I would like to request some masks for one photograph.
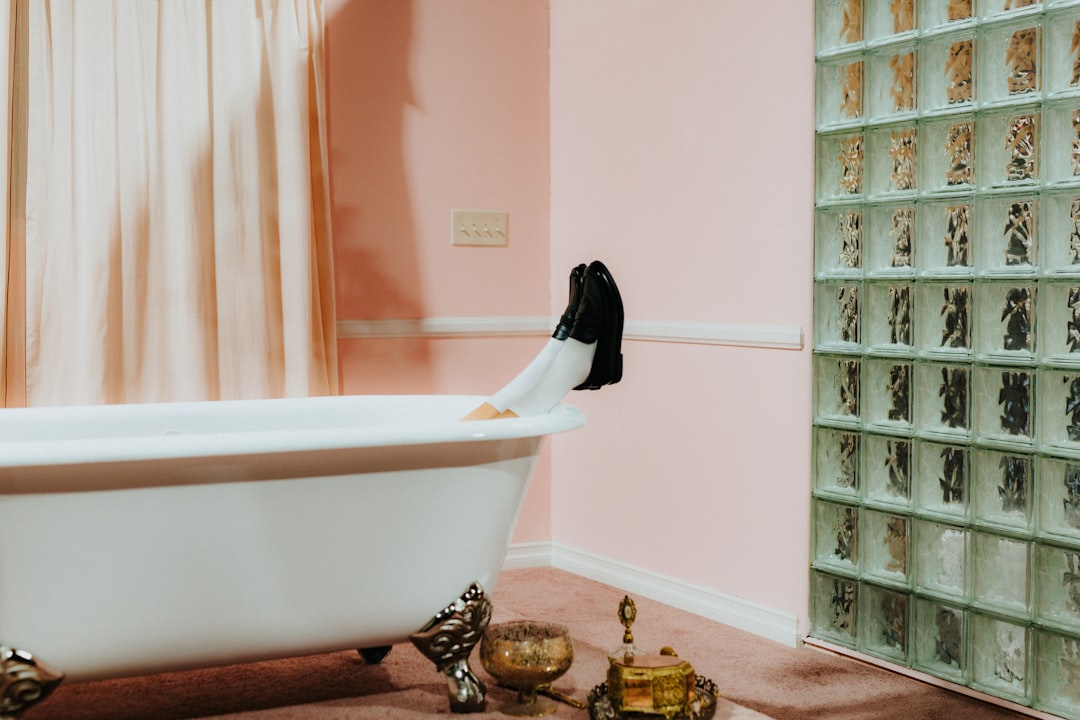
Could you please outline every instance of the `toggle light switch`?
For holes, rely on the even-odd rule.
[[[508,241],[507,231],[508,219],[508,212],[499,211],[452,210],[452,244],[458,246],[506,246]]]

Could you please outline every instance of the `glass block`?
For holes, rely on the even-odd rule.
[[[972,276],[974,263],[974,242],[976,237],[974,199],[967,195],[918,203],[916,210],[917,229],[916,234],[916,269],[919,274],[937,276]]]
[[[975,186],[975,160],[976,120],[972,114],[962,113],[923,121],[920,125],[920,154],[919,158],[920,186],[926,192],[946,192],[972,190]]]
[[[864,61],[861,54],[854,54],[818,61],[816,71],[817,92],[816,97],[816,115],[818,128],[822,130],[859,123],[864,116]]]
[[[1034,463],[1032,457],[1019,453],[983,448],[977,448],[972,451],[971,504],[974,517],[980,525],[1002,528],[1017,533],[1029,533],[1033,528],[1033,510],[1035,506]]]
[[[908,594],[880,587],[863,582],[860,589],[859,602],[858,650],[868,654],[902,664],[907,664],[912,622],[911,617],[911,599]]]
[[[1074,459],[1055,458],[1044,456],[1039,458],[1038,473],[1038,486],[1039,510],[1037,531],[1040,536],[1065,543],[1080,544],[1080,460]]]
[[[976,33],[971,29],[945,34],[925,40],[920,46],[918,58],[918,104],[923,114],[974,106],[976,94]]]
[[[1039,106],[1026,105],[999,109],[981,115],[978,120],[976,141],[977,165],[976,181],[979,187],[984,189],[1003,188],[1019,188],[1036,185],[1040,179],[1041,110]]]
[[[965,365],[922,362],[915,365],[915,413],[917,433],[927,437],[936,437],[946,440],[971,440],[970,413],[970,368]]]
[[[874,2],[866,3],[865,10],[865,24],[866,38],[868,42],[889,38],[894,38],[912,32],[918,28],[917,5],[916,0],[889,0],[889,2]]]
[[[972,540],[972,553],[973,599],[979,607],[1025,620],[1030,619],[1031,613],[1030,567],[1031,545],[1025,541],[975,531]]]
[[[832,424],[859,426],[859,398],[861,375],[861,360],[856,357],[828,355],[814,355],[815,401],[815,418]]]
[[[873,196],[913,196],[917,185],[917,132],[914,123],[903,123],[879,127],[867,132],[866,159],[868,186],[867,190]]]
[[[978,58],[979,98],[980,104],[984,104],[1024,98],[1038,100],[1041,92],[1041,48],[1042,26],[1038,17],[1027,17],[1019,22],[981,26],[978,37],[979,54]]]
[[[827,53],[842,48],[848,48],[863,42],[863,23],[862,0],[816,0],[816,45],[819,53]]]
[[[1069,280],[1053,280],[1045,279],[1040,282],[1038,302],[1039,314],[1037,320],[1039,340],[1039,355],[1045,360],[1057,365],[1070,366],[1080,365],[1080,278]]]
[[[994,195],[981,198],[977,206],[978,242],[976,248],[976,267],[980,274],[1031,274],[1036,270],[1039,209],[1037,196],[1029,192],[1021,194]]]
[[[978,0],[978,9],[981,17],[987,19],[995,19],[1010,15],[1020,15],[1039,11],[1043,3],[1038,0]]]
[[[893,45],[867,52],[865,57],[867,78],[865,89],[865,111],[869,120],[876,122],[913,118],[917,107],[917,55],[914,44]]]
[[[861,576],[894,585],[908,586],[911,565],[910,558],[910,518],[904,515],[888,513],[862,508],[860,512],[861,527],[859,534],[860,571]]]
[[[919,321],[916,326],[916,346],[920,356],[962,359],[971,358],[973,353],[973,315],[974,309],[973,294],[974,284],[968,281],[959,280],[954,282],[928,281],[919,283],[916,287],[916,304]]]
[[[817,38],[813,453],[810,632],[824,639],[1011,700],[1080,720],[1080,0],[881,0],[817,0]]]
[[[1035,699],[1034,704],[1038,709],[1052,712],[1068,718],[1080,717],[1080,639],[1040,629],[1036,631],[1036,651],[1035,668],[1036,684],[1034,690]]]
[[[1005,620],[974,613],[970,616],[971,673],[972,685],[981,690],[1024,704],[1030,703],[1030,655],[1031,637],[1029,628]]]
[[[1049,97],[1080,92],[1080,8],[1074,7],[1061,9],[1047,14],[1044,20],[1044,91]]]
[[[927,515],[935,515],[954,522],[964,522],[969,514],[969,490],[971,474],[971,449],[966,446],[919,441],[915,448],[915,472],[914,476],[916,500],[919,511]]]
[[[858,507],[823,500],[815,498],[813,502],[814,508],[814,566],[840,571],[854,572],[856,567],[858,544]]]
[[[1073,370],[1048,368],[1040,371],[1036,391],[1036,406],[1039,447],[1048,452],[1067,455],[1080,453],[1080,370]]]
[[[865,427],[872,429],[876,428],[888,432],[909,432],[912,427],[912,386],[913,366],[911,362],[896,358],[869,358],[864,361],[863,388],[864,392],[861,416]]]
[[[1080,98],[1073,97],[1045,104],[1043,111],[1043,178],[1048,185],[1068,184],[1075,185],[1080,183]]]
[[[1034,447],[1035,413],[1033,403],[1036,396],[1036,372],[1034,368],[980,365],[974,368],[973,390],[975,425],[975,436],[978,442],[999,446],[1028,450]]]
[[[869,276],[911,276],[914,272],[914,250],[916,226],[916,212],[914,202],[908,201],[900,203],[886,203],[872,205],[864,211],[865,226],[863,235],[864,241],[864,266]]]
[[[823,281],[815,284],[814,291],[815,320],[814,325],[814,347],[818,349],[855,352],[861,349],[860,333],[861,321],[861,282]]]
[[[860,456],[859,452],[860,434],[852,431],[817,427],[814,431],[814,460],[815,464],[814,483],[815,490],[822,493],[853,498],[857,497],[859,486],[859,472]]]
[[[977,357],[981,359],[1018,363],[1030,363],[1036,358],[1036,306],[1037,286],[1034,280],[994,280],[975,282],[975,344]]]
[[[1080,633],[1080,550],[1053,546],[1038,543],[1035,547],[1035,577],[1034,581],[1035,595],[1035,611],[1037,621],[1048,624],[1073,633]]]
[[[975,17],[974,0],[922,0],[919,15],[920,26],[924,32],[953,28],[971,23]]]
[[[913,283],[893,281],[872,281],[864,284],[863,323],[862,328],[866,346],[874,352],[901,355],[911,355],[914,349],[913,321],[915,292]]]
[[[819,135],[817,139],[817,197],[819,201],[840,200],[858,198],[863,193],[864,177],[864,139],[862,133],[840,133],[828,135]]]
[[[965,684],[967,677],[967,612],[959,607],[923,598],[915,598],[915,643],[913,664],[918,668],[934,675]]]
[[[1042,273],[1048,275],[1069,275],[1080,276],[1080,189],[1067,189],[1042,193],[1040,204],[1041,218],[1039,232],[1042,239],[1039,262]]]
[[[821,208],[815,211],[815,258],[816,276],[823,278],[857,278],[862,275],[863,253],[863,211],[861,207],[842,206]]]
[[[966,601],[968,597],[968,557],[969,533],[963,528],[926,520],[914,519],[914,559],[915,579],[918,589],[924,593]]]
[[[810,604],[810,631],[813,636],[849,647],[854,647],[857,622],[857,613],[858,583],[853,580],[816,571],[811,571]]]
[[[906,438],[885,436],[867,433],[862,439],[863,446],[861,483],[865,501],[880,506],[892,506],[898,509],[910,509],[912,494],[911,489],[912,473],[913,441]]]

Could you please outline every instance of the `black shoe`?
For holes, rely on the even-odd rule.
[[[619,290],[608,269],[599,261],[593,261],[586,270],[581,299],[569,336],[587,344],[598,343],[588,378],[574,390],[595,390],[605,385],[617,383],[621,380],[623,370],[621,348],[624,319],[624,310]]]
[[[568,304],[561,317],[552,337],[559,340],[565,340],[569,335],[574,322],[582,295],[582,288],[584,281],[586,269],[585,264],[581,264],[571,270],[569,281],[569,299]]]

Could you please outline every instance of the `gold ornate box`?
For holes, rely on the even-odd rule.
[[[608,695],[611,706],[618,714],[624,715],[632,713],[662,715],[669,720],[687,716],[696,694],[696,678],[694,669],[689,662],[672,655],[644,655],[630,655],[624,659],[611,658],[607,678]]]
[[[689,717],[695,705],[697,681],[695,671],[689,662],[679,658],[671,648],[664,647],[659,654],[641,654],[635,648],[630,627],[636,616],[636,606],[627,595],[620,604],[619,615],[625,630],[622,645],[610,654],[606,685],[610,707],[619,718],[629,715],[661,715],[670,720]]]

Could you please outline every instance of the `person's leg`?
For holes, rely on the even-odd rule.
[[[566,338],[531,386],[523,392],[502,394],[497,405],[489,400],[465,419],[485,419],[547,413],[572,389],[598,389],[605,385],[620,382],[622,374],[621,340],[623,325],[623,308],[620,294],[611,274],[601,262],[595,261],[587,268]],[[560,324],[561,329],[569,315],[569,307]],[[526,386],[523,382],[516,390]]]
[[[540,352],[521,373],[486,401],[463,418],[469,420],[491,419],[497,417],[508,408],[509,403],[526,393],[539,382],[556,358],[565,341],[552,337]]]
[[[568,338],[547,371],[529,391],[509,401],[498,417],[518,417],[545,413],[551,410],[573,388],[585,381],[591,369],[596,350],[596,342],[588,344],[572,338]]]
[[[463,418],[465,420],[491,419],[499,416],[506,411],[510,403],[525,394],[539,383],[553,362],[569,336],[581,298],[586,266],[582,263],[571,271],[569,281],[568,303],[551,338],[540,352],[523,371],[486,401]]]

